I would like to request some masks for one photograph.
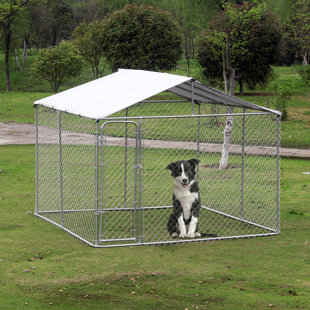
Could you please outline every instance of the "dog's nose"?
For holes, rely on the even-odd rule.
[[[183,184],[187,184],[188,180],[189,179],[186,178],[182,179]]]

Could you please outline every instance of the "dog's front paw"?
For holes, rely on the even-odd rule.
[[[176,238],[180,235],[176,232],[175,232],[171,234],[172,239],[173,238]]]
[[[189,233],[185,236],[188,238],[192,238],[190,239],[195,238],[195,233]]]
[[[179,238],[186,238],[188,236],[184,233],[180,233],[179,236]]]
[[[198,232],[195,232],[195,236],[196,238],[200,238],[201,236],[202,235]]]

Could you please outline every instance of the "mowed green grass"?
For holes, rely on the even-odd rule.
[[[281,164],[281,220],[282,231],[279,236],[162,246],[149,246],[97,249],[89,247],[68,234],[28,213],[34,210],[35,187],[34,176],[35,169],[34,158],[34,146],[0,146],[0,229],[1,233],[0,254],[0,309],[7,309],[257,309],[308,309],[310,301],[310,246],[309,237],[310,221],[309,204],[310,176],[302,172],[310,172],[310,161],[304,160],[282,159]]]

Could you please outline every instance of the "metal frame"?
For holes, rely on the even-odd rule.
[[[35,215],[59,227],[84,242],[95,247],[111,247],[176,243],[193,242],[211,240],[217,240],[274,235],[280,233],[280,195],[279,191],[280,181],[280,170],[279,166],[280,154],[280,116],[277,114],[277,134],[276,155],[276,219],[277,217],[276,229],[248,220],[244,216],[245,157],[246,134],[245,131],[248,117],[262,116],[266,117],[276,115],[272,112],[260,112],[248,113],[243,107],[243,113],[233,113],[201,114],[200,103],[195,100],[195,88],[196,84],[192,80],[191,87],[191,96],[192,114],[177,115],[139,116],[129,116],[127,108],[124,117],[109,117],[102,120],[96,120],[94,136],[95,138],[95,190],[94,207],[81,209],[68,209],[64,208],[63,177],[63,157],[62,118],[61,116],[63,112],[57,111],[58,124],[59,166],[60,209],[50,210],[41,210],[39,204],[40,168],[39,155],[40,157],[39,144],[39,121],[38,109],[36,105],[36,200]],[[197,120],[197,159],[201,154],[200,146],[201,140],[201,123],[203,119],[207,119],[211,117],[221,117],[242,117],[241,169],[240,190],[240,206],[239,215],[237,216],[206,206],[202,206],[202,210],[216,214],[223,217],[265,230],[265,232],[249,234],[191,239],[165,240],[150,241],[144,240],[145,230],[145,222],[143,218],[144,211],[163,210],[169,210],[173,206],[145,206],[143,202],[143,189],[144,185],[143,170],[144,165],[143,160],[143,139],[142,135],[144,121],[154,120],[159,121],[168,119],[171,120],[183,120],[190,119]],[[104,195],[104,142],[106,138],[104,135],[104,128],[109,124],[125,124],[124,181],[123,187],[124,191],[123,208],[112,209],[110,208],[104,208],[104,199],[107,199]],[[132,238],[104,238],[103,225],[104,215],[111,212],[133,212],[134,216],[135,233]],[[85,238],[65,226],[64,217],[67,214],[75,214],[80,212],[84,213],[93,212],[95,221],[95,231],[93,241]],[[133,208],[127,205],[128,150],[129,146],[128,141],[128,125],[132,123],[136,130],[135,144],[134,195],[134,199]],[[50,214],[60,214],[61,219],[59,224],[46,216]],[[179,102],[185,102],[182,100],[170,100],[174,103]],[[195,105],[198,105],[198,113],[195,115]],[[144,101],[151,104],[159,101]],[[198,181],[200,171],[198,169]],[[170,102],[166,100],[161,102]]]

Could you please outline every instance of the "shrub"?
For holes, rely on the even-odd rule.
[[[303,66],[299,69],[299,73],[304,83],[308,86],[310,86],[310,65],[305,65],[307,66]]]
[[[44,79],[48,81],[52,89],[55,93],[58,92],[59,88],[64,82],[67,79],[80,75],[82,68],[83,62],[81,57],[70,42],[62,42],[57,46],[52,48],[44,49],[40,50],[39,54],[37,58],[34,62],[32,66],[31,71],[32,75],[38,78]]]
[[[282,113],[281,118],[282,121],[286,121],[288,117],[287,106],[287,100],[290,99],[291,95],[291,89],[288,87],[284,86],[280,84],[273,84],[272,87],[274,91],[275,103],[276,110],[280,111]]]

